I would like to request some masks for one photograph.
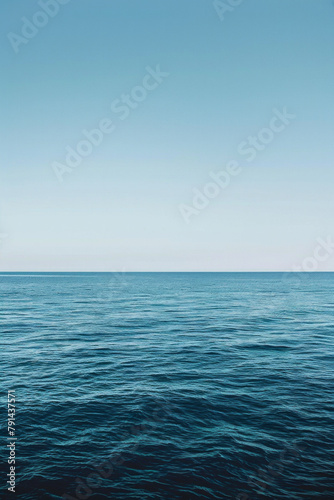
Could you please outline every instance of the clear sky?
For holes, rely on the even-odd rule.
[[[320,238],[334,237],[334,139],[333,91],[334,87],[334,6],[331,0],[264,0],[222,1],[215,8],[212,0],[2,0],[0,17],[2,76],[1,80],[2,110],[0,197],[0,271],[287,271],[308,261],[311,270],[334,270],[334,251],[328,251],[313,259]],[[223,171],[220,186],[209,174]],[[88,133],[98,127],[104,132]]]

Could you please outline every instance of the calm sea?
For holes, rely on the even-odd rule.
[[[319,273],[287,276],[277,273],[200,273],[10,274],[0,276],[1,315],[1,405],[1,498],[16,498],[7,490],[7,390],[16,390],[16,497],[21,500],[60,499],[168,500],[189,499],[290,499],[334,499],[334,428],[333,411],[334,377],[334,274]]]

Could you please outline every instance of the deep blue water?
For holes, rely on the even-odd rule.
[[[7,453],[5,446],[7,389],[15,389],[17,398],[17,498],[26,500],[73,498],[129,500],[226,499],[334,499],[334,422],[333,418],[334,320],[334,274],[307,274],[287,281],[282,274],[136,273],[114,274],[0,275],[1,314],[1,486],[4,498],[15,498],[14,494],[6,493]],[[95,474],[98,467],[105,477]]]

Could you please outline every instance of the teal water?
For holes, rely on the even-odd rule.
[[[7,453],[5,448],[7,389],[15,389],[17,400],[17,498],[24,500],[57,499],[175,500],[180,499],[313,499],[334,500],[333,379],[334,353],[334,273],[316,273],[287,277],[278,273],[197,273],[61,274],[1,274],[0,279],[1,313],[1,439],[1,470],[3,498],[15,498],[6,491]]]

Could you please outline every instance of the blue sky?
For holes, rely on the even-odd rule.
[[[0,234],[0,265],[2,271],[280,271],[291,269],[313,255],[318,239],[333,236],[334,140],[333,86],[334,74],[334,7],[331,0],[247,0],[227,11],[222,21],[210,0],[69,0],[61,5],[48,0],[2,0],[0,21],[2,69],[2,165],[0,177]],[[193,208],[194,188],[202,192],[210,179],[210,172],[223,170],[231,160],[238,162],[242,171],[203,208],[185,221],[180,206]],[[84,137],[83,130],[93,130],[106,118],[113,124],[113,130],[73,169],[57,177],[54,163],[66,165],[67,146],[75,150]],[[249,162],[238,150],[241,143],[267,129],[276,109],[282,111],[285,107],[294,118]],[[130,109],[126,120],[110,106],[133,92],[144,98]],[[158,67],[166,76],[152,89],[140,94],[145,76]],[[328,255],[314,270],[334,270],[334,256]],[[55,9],[55,16],[37,14],[44,9]],[[28,22],[44,24],[32,29]]]

